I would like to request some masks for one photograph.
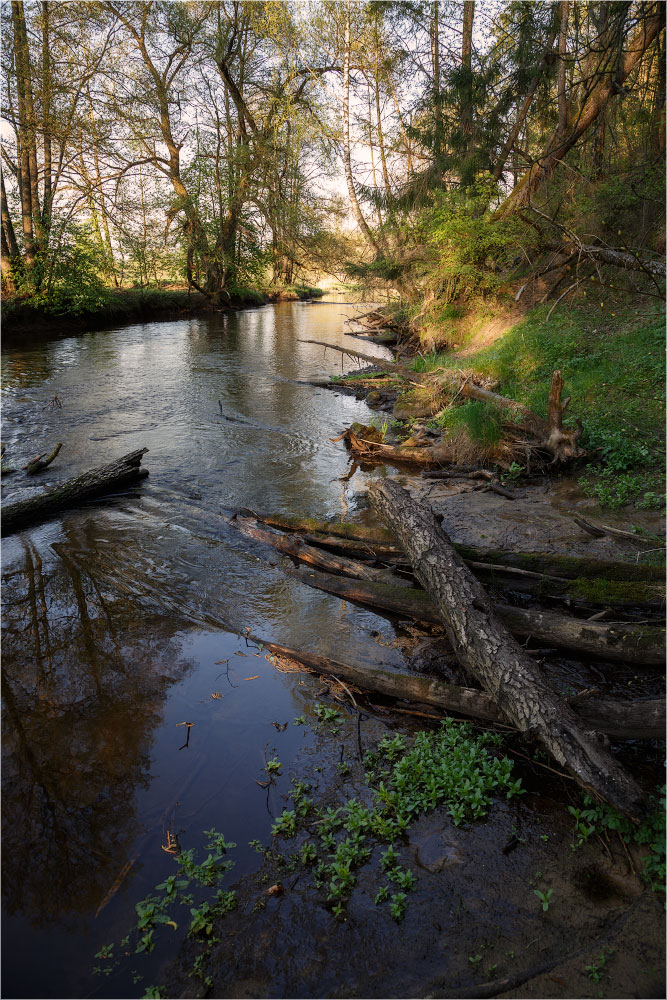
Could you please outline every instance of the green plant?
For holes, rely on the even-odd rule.
[[[271,758],[273,759],[267,761],[265,769],[267,774],[272,775],[276,774],[280,774],[282,766],[281,762],[275,758]]]
[[[306,725],[307,721],[305,715],[300,715],[293,720],[293,724],[299,726]]]
[[[158,1000],[166,996],[166,989],[162,986],[148,986],[144,994],[143,1000]]]
[[[481,963],[483,955],[479,954],[468,956],[468,960],[471,965],[475,968]]]
[[[136,920],[133,934],[135,939],[134,954],[152,954],[156,944],[155,936],[159,925],[170,926],[174,931],[178,930],[178,925],[169,908],[185,906],[189,908],[189,924],[188,935],[193,936],[204,936],[209,942],[213,942],[212,933],[215,919],[219,919],[236,907],[236,893],[218,888],[213,897],[201,899],[196,906],[193,893],[184,892],[193,884],[200,896],[205,895],[209,888],[217,886],[224,875],[233,865],[233,861],[224,858],[225,851],[236,847],[213,827],[205,832],[208,855],[200,864],[196,863],[194,849],[184,850],[176,860],[183,877],[171,874],[155,888],[159,895],[150,894],[135,904]],[[112,958],[114,945],[110,944],[103,947],[96,957],[101,958]],[[125,956],[132,954],[129,934],[119,944]],[[107,970],[96,967],[94,972],[107,974]],[[163,996],[162,992],[149,995]]]
[[[526,472],[525,467],[514,461],[513,460],[508,469],[500,476],[501,482],[505,483],[508,482],[516,481]]]
[[[314,708],[318,721],[319,725],[328,725],[331,733],[336,736],[338,730],[337,726],[341,719],[340,713],[336,710],[320,703],[316,703]]]
[[[293,837],[296,832],[296,811],[284,810],[282,814],[276,819],[272,827],[272,836],[283,836],[289,838]]]
[[[571,847],[574,851],[579,847],[594,833],[606,831],[616,832],[626,843],[634,843],[643,847],[646,851],[642,877],[655,891],[665,891],[665,786],[663,785],[656,796],[652,797],[652,809],[640,825],[634,823],[617,811],[602,803],[596,803],[587,795],[583,795],[583,808],[567,807],[575,821],[574,838]]]
[[[317,864],[314,874],[316,885],[327,888],[330,901],[343,904],[356,886],[356,870],[369,859],[374,839],[386,845],[381,857],[381,867],[397,888],[397,912],[406,906],[407,892],[415,888],[416,876],[398,864],[399,854],[395,842],[418,816],[447,802],[453,822],[460,824],[485,815],[494,794],[503,794],[508,798],[522,793],[521,782],[511,777],[512,763],[506,758],[497,756],[493,751],[502,740],[499,736],[488,733],[476,733],[472,725],[446,720],[438,730],[418,733],[411,742],[401,735],[384,737],[364,758],[366,778],[373,790],[374,800],[370,806],[353,797],[342,805],[316,809],[318,842],[330,858]],[[290,836],[295,832],[299,815],[296,809],[285,821],[279,820],[281,831],[285,825]],[[390,897],[386,887],[375,896],[378,905]]]
[[[309,842],[302,845],[299,853],[299,857],[302,864],[307,865],[313,865],[317,860],[317,850],[315,844]]]
[[[598,959],[585,967],[585,971],[589,974],[589,976],[595,983],[599,983],[605,974],[607,959],[615,953],[615,948],[608,948],[603,950],[603,951]]]
[[[401,922],[405,914],[406,906],[406,894],[400,892],[392,895],[390,905],[390,912],[393,919],[397,922]]]
[[[375,904],[378,905],[388,900],[390,896],[390,890],[388,886],[384,886],[380,888],[375,897]]]
[[[533,891],[540,901],[542,905],[542,909],[544,912],[548,911],[553,892],[553,889],[550,888],[545,891],[541,891],[535,888]]]

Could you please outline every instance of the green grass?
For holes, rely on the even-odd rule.
[[[465,427],[471,440],[485,447],[491,447],[498,443],[502,435],[502,422],[510,418],[506,412],[498,408],[476,400],[467,400],[459,406],[448,410],[435,423],[450,430]]]
[[[665,386],[664,309],[653,306],[637,310],[626,307],[613,313],[586,304],[555,311],[547,324],[548,306],[534,308],[496,343],[465,359],[466,366],[500,379],[499,393],[523,403],[545,417],[553,370],[561,369],[565,382],[565,394],[573,397],[568,413],[583,420],[585,432],[582,442],[594,455],[594,462],[582,484],[602,505],[615,507],[634,500],[639,508],[655,509],[664,503],[663,467]],[[417,357],[412,367],[424,373],[440,367],[461,368],[461,357],[448,352]]]

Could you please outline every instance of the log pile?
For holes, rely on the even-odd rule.
[[[480,682],[481,686],[493,699],[505,719],[521,731],[537,739],[557,762],[566,769],[585,790],[638,821],[643,812],[643,794],[634,780],[606,749],[594,731],[585,727],[567,704],[551,687],[537,664],[513,638],[491,606],[484,590],[452,547],[446,534],[430,510],[412,499],[400,486],[389,480],[370,484],[369,497],[377,512],[399,540],[410,559],[418,578],[431,597],[443,622],[459,663]]]
[[[584,788],[636,818],[641,811],[641,792],[605,748],[605,739],[658,738],[664,733],[664,699],[621,700],[602,697],[596,689],[563,699],[552,689],[539,664],[518,641],[524,639],[625,665],[653,667],[663,664],[665,631],[655,607],[664,599],[663,568],[537,553],[510,553],[459,545],[452,546],[434,516],[391,481],[379,481],[370,488],[372,502],[390,530],[343,523],[265,515],[246,510],[236,512],[230,522],[248,539],[281,552],[298,565],[284,571],[306,584],[385,613],[444,627],[460,665],[480,683],[482,690],[446,683],[440,679],[348,664],[268,644],[269,649],[365,689],[490,721],[501,720],[539,740],[550,753]],[[494,600],[493,608],[480,581],[490,576],[497,585],[497,574],[504,574],[502,584],[538,585],[541,598],[589,582],[594,592],[602,579],[613,587],[613,622],[591,620],[537,608],[516,607]],[[642,591],[646,594],[642,613],[657,623],[633,622],[628,608]]]
[[[575,417],[576,427],[565,427],[563,421],[572,397],[563,398],[564,384],[561,371],[553,371],[546,417],[542,417],[526,406],[492,391],[493,380],[477,373],[444,368],[426,373],[418,373],[400,360],[389,362],[367,354],[313,340],[304,340],[300,342],[328,347],[356,360],[379,367],[405,388],[412,386],[429,387],[435,397],[442,395],[443,407],[434,416],[440,416],[448,409],[467,400],[480,401],[492,407],[502,415],[502,436],[497,443],[487,446],[476,445],[465,432],[441,433],[435,442],[426,434],[399,445],[385,441],[375,428],[359,425],[346,429],[339,439],[344,439],[351,452],[364,461],[382,461],[403,462],[436,468],[453,463],[460,464],[475,456],[506,469],[514,462],[520,462],[528,470],[564,464],[585,457],[587,453],[579,442],[583,431],[581,421]]]
[[[586,456],[586,452],[578,442],[584,430],[580,420],[576,419],[576,428],[563,427],[563,418],[571,397],[562,399],[563,381],[560,370],[553,374],[546,419],[541,417],[525,406],[489,390],[465,377],[460,381],[456,394],[461,401],[466,399],[484,402],[514,419],[502,419],[502,436],[498,442],[489,446],[476,446],[464,431],[432,435],[426,427],[402,444],[386,443],[375,427],[356,424],[346,429],[339,439],[344,439],[352,454],[364,461],[388,461],[414,464],[429,468],[438,468],[452,464],[462,464],[475,457],[508,469],[513,462],[521,462],[528,470],[563,464]]]

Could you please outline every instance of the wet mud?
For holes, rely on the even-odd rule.
[[[317,829],[307,822],[293,839],[272,838],[271,854],[258,872],[237,884],[239,908],[215,928],[220,939],[205,962],[205,974],[213,977],[208,989],[192,970],[202,946],[189,941],[168,973],[167,994],[186,997],[481,997],[485,996],[612,997],[661,997],[664,992],[664,912],[659,895],[648,891],[636,873],[641,861],[626,852],[618,838],[602,843],[596,839],[573,851],[572,818],[567,810],[572,783],[533,766],[517,768],[530,792],[513,802],[495,800],[486,819],[456,828],[444,808],[419,818],[399,846],[400,864],[414,873],[417,887],[409,895],[405,918],[398,924],[374,898],[387,880],[379,864],[380,846],[362,869],[344,917],[334,917],[325,892],[316,888],[309,868],[289,861]],[[369,795],[356,752],[356,723],[351,712],[339,737],[319,736],[315,747],[298,756],[289,772],[294,778],[312,783],[314,802],[326,806]],[[364,720],[362,731],[364,750],[395,728],[413,732],[419,723],[390,716]],[[342,779],[338,769],[342,754],[351,761],[351,773]],[[534,889],[552,893],[545,912]],[[277,883],[284,889],[279,895],[267,892]]]

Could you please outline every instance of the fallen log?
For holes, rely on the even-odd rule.
[[[82,503],[125,488],[148,475],[148,470],[140,468],[142,457],[149,449],[143,448],[130,453],[107,465],[96,468],[65,482],[47,489],[36,496],[3,505],[1,509],[1,531],[3,536],[50,518],[64,509],[74,507]]]
[[[574,517],[574,522],[581,528],[589,534],[597,538],[604,537],[608,535],[631,541],[638,544],[647,544],[659,548],[665,548],[666,543],[664,538],[653,535],[645,535],[620,529],[612,526],[595,524],[578,517]]]
[[[373,429],[354,424],[343,432],[342,437],[353,454],[362,461],[388,461],[420,465],[428,467],[446,465],[456,462],[457,456],[457,448],[442,439],[429,446],[416,446],[410,447],[386,444],[370,434]]]
[[[382,369],[388,373],[401,375],[408,378],[412,381],[419,381],[419,375],[406,366],[396,361],[386,359],[376,356],[369,355],[346,348],[317,340],[300,338],[299,343],[312,344],[337,351],[342,354]]]
[[[270,546],[298,561],[328,572],[367,581],[384,582],[387,576],[386,571],[372,567],[365,563],[342,557],[309,545],[298,537],[260,528],[254,520],[238,517],[229,522],[246,537]],[[392,575],[392,582],[398,586],[411,587],[411,581]]]
[[[622,562],[538,552],[513,552],[453,543],[453,547],[463,558],[500,566],[515,567],[540,574],[569,579],[606,579],[610,581],[640,582],[645,581],[664,582],[665,566],[653,566],[631,562]],[[270,526],[296,532],[305,532],[313,543],[315,539],[329,537],[332,544],[334,539],[363,542],[367,551],[379,556],[404,555],[403,550],[392,533],[385,528],[340,521],[324,521],[310,517],[300,518],[281,515],[262,514],[243,507],[234,512],[249,517]]]
[[[603,747],[595,732],[587,731],[570,707],[550,687],[539,667],[516,642],[490,606],[483,588],[475,579],[450,544],[448,538],[430,510],[417,503],[397,484],[386,481],[370,483],[369,497],[377,512],[399,539],[412,562],[417,576],[431,595],[460,664],[474,676],[496,703],[504,718],[523,732],[532,734],[562,767],[567,769],[585,790],[638,821],[645,811],[644,795],[634,779]]]
[[[437,678],[416,674],[395,671],[367,665],[359,666],[327,658],[320,655],[261,640],[249,635],[249,639],[275,655],[297,661],[317,673],[351,682],[362,690],[374,692],[397,699],[425,704],[450,712],[494,723],[502,722],[503,718],[492,698],[483,691],[446,683]],[[665,725],[665,701],[660,699],[644,699],[633,701],[603,699],[592,696],[582,700],[576,696],[570,700],[572,707],[583,721],[615,739],[659,739],[664,737]]]
[[[497,603],[493,609],[513,634],[521,638],[531,638],[545,645],[574,650],[579,653],[596,656],[612,661],[640,665],[661,666],[664,662],[665,630],[656,626],[630,624],[625,622],[613,624],[576,619],[560,614],[533,609],[523,609]],[[310,586],[371,608],[433,624],[442,624],[442,618],[426,591],[383,583],[344,578],[303,568],[285,571]]]
[[[261,529],[254,518],[236,517],[231,523],[240,529],[246,536],[269,545],[299,561],[330,573],[392,586],[407,587],[411,582],[392,570],[408,570],[412,577],[412,568],[408,559],[385,551],[381,555],[365,543],[308,533],[301,535],[289,535]],[[566,598],[584,605],[613,605],[617,607],[644,605],[647,612],[661,608],[664,603],[664,587],[643,580],[641,584],[611,581],[602,578],[571,580],[511,566],[501,566],[466,558],[466,563],[482,581],[545,597]],[[358,555],[367,559],[378,559],[390,563],[390,569],[378,569],[349,556]]]

